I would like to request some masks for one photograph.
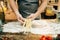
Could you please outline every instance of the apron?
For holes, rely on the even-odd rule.
[[[25,18],[31,14],[36,12],[38,8],[39,4],[39,1],[37,0],[18,0],[18,6],[20,14]]]

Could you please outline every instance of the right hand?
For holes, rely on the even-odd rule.
[[[17,16],[18,21],[22,24],[24,23],[25,19],[26,18],[23,18],[19,13]]]

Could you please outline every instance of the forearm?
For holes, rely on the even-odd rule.
[[[39,6],[39,7],[36,13],[37,16],[41,14],[45,9],[47,7],[47,3],[49,2],[45,1]]]
[[[13,1],[15,0],[9,0],[10,4],[10,5],[17,16],[18,15],[19,15],[18,7],[17,7],[15,2]]]

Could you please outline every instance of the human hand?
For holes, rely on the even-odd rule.
[[[26,18],[33,20],[38,16],[35,14],[32,14]]]
[[[25,19],[26,18],[23,18],[19,13],[17,16],[18,21],[22,24],[24,23]]]

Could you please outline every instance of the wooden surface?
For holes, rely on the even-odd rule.
[[[1,39],[3,37],[6,37],[11,38],[11,37],[16,40],[39,40],[40,39],[42,35],[35,34],[29,33],[25,34],[18,34],[20,35],[14,34],[13,35],[11,34],[1,35]],[[50,36],[53,37],[51,35],[44,35],[46,36]]]

